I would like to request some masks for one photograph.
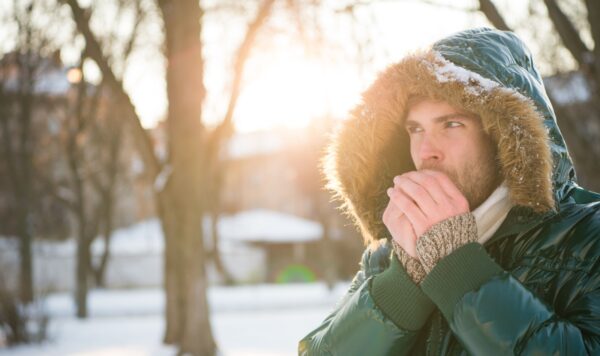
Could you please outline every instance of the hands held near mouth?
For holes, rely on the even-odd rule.
[[[448,176],[441,172],[428,170],[413,171],[394,177],[394,187],[388,189],[387,194],[391,198],[383,214],[383,221],[391,234],[394,241],[409,255],[413,258],[417,258],[417,240],[434,225],[454,216],[461,215],[469,212],[469,206],[468,201]]]

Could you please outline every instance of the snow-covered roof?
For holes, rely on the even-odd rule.
[[[241,212],[235,215],[222,217],[219,222],[220,235],[223,240],[230,240],[252,242],[304,242],[317,240],[321,238],[323,233],[322,226],[316,222],[292,215],[274,211],[259,209]]]
[[[220,236],[220,242],[226,245],[234,243],[246,242],[289,243],[314,241],[322,238],[323,230],[321,225],[314,221],[275,211],[260,209],[256,209],[221,217],[218,224]],[[135,224],[131,226],[115,230],[112,235],[110,243],[111,253],[122,254],[161,253],[164,248],[164,239],[160,222],[156,217]],[[74,238],[59,242],[47,241],[35,241],[34,248],[43,254],[51,255],[72,256],[76,249]],[[0,252],[16,250],[18,246],[17,238],[0,238]],[[104,242],[103,238],[96,238],[91,246],[92,253],[99,256],[104,250]],[[207,218],[204,223],[206,238],[210,239],[210,225]]]
[[[128,227],[115,230],[112,235],[110,243],[112,252],[137,254],[141,252],[154,253],[163,251],[164,245],[164,241],[162,228],[160,222],[157,218],[153,218],[140,222]],[[104,249],[104,239],[97,238],[93,243],[91,247],[94,254],[100,254]]]

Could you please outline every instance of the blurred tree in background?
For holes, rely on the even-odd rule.
[[[166,329],[165,342],[179,345],[181,352],[202,355],[211,355],[215,353],[215,344],[210,327],[208,303],[206,293],[207,283],[205,274],[202,218],[207,209],[206,203],[220,147],[232,131],[232,118],[238,95],[245,62],[259,30],[267,18],[274,1],[266,0],[259,5],[256,16],[250,23],[236,56],[230,99],[224,119],[215,129],[208,129],[201,120],[202,105],[206,90],[204,86],[204,62],[201,39],[204,10],[197,1],[158,1],[158,7],[164,30],[164,55],[167,63],[166,80],[168,103],[167,123],[168,155],[163,163],[155,153],[149,138],[142,127],[131,100],[123,87],[90,26],[90,13],[79,6],[77,0],[67,0],[79,32],[84,36],[88,55],[99,67],[105,82],[125,105],[128,119],[147,173],[155,183],[156,200],[165,238]]]
[[[40,178],[48,175],[54,163],[49,157],[43,154],[43,146],[48,138],[47,131],[53,126],[42,120],[35,120],[36,116],[47,115],[51,118],[58,116],[56,109],[64,104],[61,99],[54,96],[51,88],[45,88],[40,81],[42,77],[54,71],[58,65],[56,59],[59,46],[52,39],[60,29],[54,19],[46,19],[40,22],[39,15],[53,8],[47,2],[36,2],[26,3],[14,0],[11,5],[11,12],[3,14],[3,20],[16,26],[13,51],[0,60],[0,138],[1,142],[0,187],[5,194],[1,195],[10,202],[0,208],[3,223],[0,227],[0,233],[18,235],[20,260],[19,295],[23,302],[31,302],[34,296],[33,292],[32,243],[34,234],[64,234],[64,217],[45,190]]]

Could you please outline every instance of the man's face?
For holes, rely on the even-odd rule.
[[[475,209],[492,193],[502,180],[496,159],[496,148],[492,141],[483,129],[480,119],[476,116],[460,110],[442,101],[435,101],[428,99],[423,99],[410,106],[405,122],[405,126],[410,138],[410,147],[412,159],[417,170],[428,169],[440,171],[448,175],[467,199],[471,210]]]

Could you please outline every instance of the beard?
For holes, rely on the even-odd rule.
[[[470,210],[472,211],[481,205],[494,191],[499,186],[502,181],[499,166],[496,159],[495,154],[485,154],[473,160],[466,160],[464,164],[458,168],[442,166],[439,162],[431,161],[423,162],[421,169],[428,169],[438,171],[447,175],[462,193],[468,201]]]

